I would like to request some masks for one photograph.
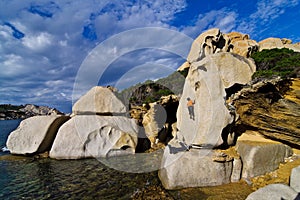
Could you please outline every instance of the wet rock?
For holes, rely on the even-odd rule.
[[[19,126],[15,131],[11,132],[6,143],[7,147],[12,154],[18,154],[27,155],[39,153],[42,153],[50,149],[53,142],[56,136],[57,131],[61,125],[70,118],[66,116],[57,116],[51,115],[53,116],[37,116],[25,119],[21,122]]]

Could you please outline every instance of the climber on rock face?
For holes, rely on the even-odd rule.
[[[194,109],[195,99],[193,102],[188,96],[187,101],[187,105],[190,117],[190,119],[196,120],[195,119]]]

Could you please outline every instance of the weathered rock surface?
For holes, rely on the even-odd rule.
[[[284,162],[284,159],[292,155],[292,149],[288,146],[281,143],[266,139],[254,132],[247,132],[238,138],[236,146],[237,151],[241,157],[242,163],[243,163],[242,178],[247,179],[261,175],[276,170],[279,166],[280,163]]]
[[[188,62],[191,63],[198,61],[204,58],[205,56],[213,54],[221,51],[226,52],[228,52],[230,47],[229,44],[230,42],[228,37],[224,37],[220,30],[216,28],[212,28],[214,29],[210,29],[203,33],[198,36],[195,40],[192,45],[189,53],[187,59]]]
[[[243,34],[236,32],[230,32],[232,33],[225,34],[230,40],[230,44],[232,45],[232,49],[231,52],[235,53],[248,58],[249,57],[250,57],[252,53],[256,52],[259,48],[259,44],[255,41],[250,39],[250,36],[247,34]]]
[[[179,139],[184,140],[189,144],[193,143],[200,144],[207,143],[215,146],[219,145],[223,142],[221,134],[223,129],[229,124],[234,121],[234,115],[231,114],[225,103],[226,94],[225,89],[237,84],[245,84],[251,80],[251,76],[255,71],[255,66],[251,60],[235,54],[223,52],[207,56],[200,61],[192,63],[191,67],[184,86],[183,93],[180,100],[177,112],[177,124]],[[195,100],[194,109],[195,119],[190,119],[187,106],[187,98]]]
[[[236,108],[236,111],[240,117],[237,123],[248,129],[256,130],[265,136],[275,140],[281,141],[285,143],[296,147],[300,147],[300,119],[300,79],[293,79],[292,81],[276,79],[274,80],[264,81],[256,83],[248,87],[243,89],[234,95],[233,100],[233,104]]]
[[[70,118],[66,116],[57,116],[51,115],[53,116],[37,116],[26,119],[21,122],[18,128],[9,135],[6,145],[12,154],[20,154],[27,155],[39,153],[50,150],[51,146],[56,135],[57,131],[61,125]]]
[[[95,86],[84,95],[73,105],[72,110],[73,114],[99,114],[106,115],[117,114],[117,115],[126,113],[126,108],[123,104],[113,93],[109,88],[99,86]]]
[[[63,125],[59,130],[50,151],[50,157],[58,159],[77,159],[91,157],[101,157],[117,155],[130,154],[134,153],[137,143],[138,128],[134,120],[119,116],[107,116],[85,115],[76,115]]]
[[[163,106],[155,102],[156,103],[151,103],[149,104],[150,108],[146,114],[144,115],[142,123],[144,127],[145,131],[145,132],[147,136],[151,142],[151,144],[155,143],[155,141],[158,137],[158,134],[164,126],[165,123],[167,118],[167,114],[165,108],[164,110]]]
[[[296,200],[298,193],[290,187],[286,185],[282,184],[272,184],[265,187],[261,188],[254,192],[249,195],[246,199],[247,200],[271,200],[269,199],[276,200],[288,199],[291,200]]]
[[[293,168],[291,173],[290,182],[290,187],[292,187],[296,192],[300,193],[300,166]]]
[[[214,151],[207,149],[206,150],[192,149],[185,151],[185,146],[176,145],[173,140],[173,144],[167,146],[164,152],[162,163],[162,167],[159,171],[158,175],[163,185],[167,189],[177,189],[191,187],[212,186],[224,184],[229,183],[230,181],[232,169],[232,160],[220,162],[213,161],[214,157],[218,155]]]
[[[265,49],[283,48],[287,48],[292,50],[296,52],[300,52],[300,47],[298,43],[294,44],[292,44],[292,41],[288,39],[284,38],[283,39],[277,38],[268,38],[259,42],[259,51],[261,51]]]

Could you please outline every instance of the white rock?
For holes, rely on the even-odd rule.
[[[19,126],[15,131],[11,132],[8,138],[7,143],[7,147],[12,154],[23,154],[23,155],[39,153],[49,150],[54,139],[56,135],[58,129],[65,121],[69,119],[69,117],[63,116],[56,116],[52,115],[50,116],[37,116],[28,118],[22,121]]]
[[[284,162],[284,159],[292,155],[292,149],[288,146],[281,143],[266,139],[261,136],[257,135],[244,134],[237,139],[236,149],[240,156],[243,164],[242,178],[246,179],[261,175],[278,169],[280,163]]]
[[[234,85],[235,83],[244,84],[250,81],[252,75],[255,71],[255,66],[252,60],[230,53],[216,53],[218,54],[209,55],[200,61],[192,63],[187,77],[185,83],[177,112],[177,120],[178,136],[180,140],[184,140],[189,144],[193,143],[200,144],[211,144],[215,146],[219,145],[223,142],[221,137],[222,129],[233,121],[233,117],[229,112],[225,104],[225,99],[226,95],[225,88],[228,88]],[[194,107],[195,119],[196,120],[190,119],[187,106],[187,97],[195,101]]]
[[[297,194],[298,193],[288,186],[283,184],[271,184],[261,188],[254,192],[249,195],[246,199],[247,200],[284,200],[282,199],[289,200],[296,200]]]
[[[102,157],[114,155],[131,154],[135,152],[137,141],[138,128],[134,120],[125,117],[88,115],[77,115],[63,125],[59,130],[50,152],[50,157],[58,159],[77,159],[91,157]]]
[[[126,108],[122,102],[114,95],[112,91],[108,88],[97,86],[95,86],[79,99],[73,106],[72,110],[73,114],[117,114],[124,113],[126,112]]]
[[[290,186],[296,191],[300,193],[300,166],[293,168],[291,174],[290,182]]]
[[[159,177],[163,185],[167,189],[177,189],[190,187],[213,186],[229,183],[232,170],[232,160],[228,162],[217,162],[213,161],[214,151],[206,149],[190,149],[189,151],[185,151],[185,147],[183,146],[168,145],[164,152],[162,163],[162,167],[159,171]]]

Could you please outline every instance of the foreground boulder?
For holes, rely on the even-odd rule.
[[[84,95],[73,105],[72,110],[73,114],[90,114],[111,115],[118,115],[126,113],[126,108],[122,102],[117,98],[109,88],[99,86],[95,86]]]
[[[50,116],[37,116],[26,119],[21,122],[18,128],[9,135],[7,142],[7,147],[12,154],[16,154],[29,155],[33,154],[40,153],[50,150],[51,146],[56,135],[57,131],[61,125],[70,118],[66,116],[58,116],[52,115]]]
[[[187,77],[185,83],[177,112],[177,126],[179,139],[189,144],[193,143],[200,144],[209,144],[216,146],[224,142],[222,138],[222,132],[224,128],[235,120],[235,117],[226,104],[226,93],[225,89],[231,87],[235,84],[245,84],[251,80],[251,76],[255,71],[255,65],[252,60],[243,57],[235,54],[222,52],[207,56],[200,61],[192,63]],[[189,115],[187,103],[187,99],[191,99],[194,102],[193,109],[194,118]]]
[[[299,198],[298,193],[294,190],[288,186],[283,184],[272,184],[265,187],[261,188],[254,192],[249,195],[246,199],[247,200],[271,200],[269,199],[276,200],[280,200],[284,199],[289,200],[296,200]]]
[[[279,168],[280,163],[283,163],[286,158],[291,156],[293,152],[290,147],[279,142],[277,142],[264,138],[258,134],[253,132],[247,132],[240,136],[237,141],[236,149],[240,156],[243,164],[242,178],[247,179],[257,176],[265,174],[265,173],[273,171]]]
[[[108,116],[86,115],[76,115],[59,129],[50,152],[50,157],[58,159],[76,159],[92,157],[102,157],[129,154],[134,154],[137,143],[138,128],[134,120],[119,116]]]
[[[222,159],[222,161],[215,161],[214,158],[218,156],[216,152],[209,149],[191,149],[188,151],[186,151],[184,146],[174,144],[168,145],[165,150],[162,161],[162,166],[158,174],[161,181],[163,185],[166,189],[177,189],[190,187],[213,186],[229,183],[231,178],[232,168],[233,164],[231,159]],[[223,155],[220,156],[223,158]]]

